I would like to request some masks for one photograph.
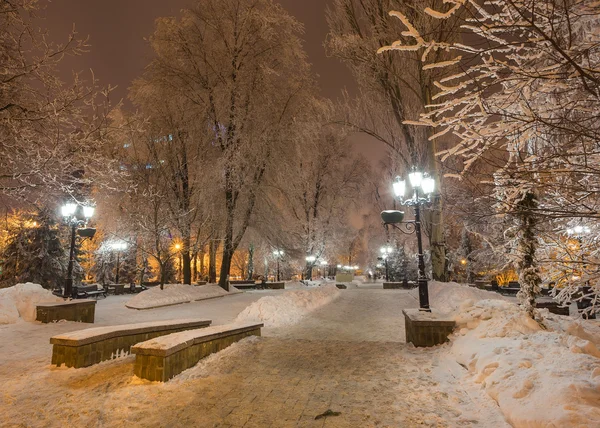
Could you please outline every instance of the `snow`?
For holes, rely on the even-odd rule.
[[[578,321],[543,311],[545,321],[543,326],[526,315],[525,310],[513,303],[496,300],[482,300],[478,302],[466,301],[456,313],[457,332],[452,339],[450,353],[459,364],[468,370],[467,378],[480,386],[499,406],[508,421],[515,427],[577,426],[599,426],[600,418],[600,328],[592,322]]]
[[[138,330],[156,327],[171,326],[177,326],[182,324],[209,321],[205,319],[196,319],[178,319],[170,320],[152,321],[141,323],[119,325],[99,327],[90,328],[86,329],[54,336],[52,338],[58,340],[83,341],[100,336],[104,339],[116,336],[125,331]]]
[[[0,324],[11,324],[16,323],[22,320],[30,322],[35,321],[36,317],[36,304],[43,302],[60,302],[64,300],[52,294],[49,290],[45,290],[41,285],[27,282],[19,284],[5,289],[0,289]]]
[[[460,307],[463,302],[468,301],[478,301],[483,299],[504,300],[509,299],[495,292],[474,288],[467,285],[459,284],[455,282],[450,282],[444,283],[436,281],[430,281],[428,285],[430,306],[442,313],[449,313],[453,312]],[[418,287],[409,291],[418,301]]]
[[[234,330],[244,329],[259,326],[261,326],[260,323],[235,323],[225,325],[213,326],[183,331],[159,337],[142,342],[135,345],[135,348],[139,349],[168,350],[180,344],[188,342],[193,342],[198,338],[202,338]]]
[[[277,327],[295,324],[312,311],[335,300],[340,295],[340,291],[334,284],[330,284],[319,287],[303,290],[295,290],[287,292],[277,296],[270,296],[264,297],[253,303],[240,313],[236,319],[239,322],[263,322],[266,327]]]
[[[516,427],[585,426],[600,426],[600,326],[594,322],[578,320],[552,314],[542,309],[543,325],[530,318],[514,299],[504,297],[496,293],[455,283],[442,283],[433,281],[428,284],[431,307],[452,317],[458,325],[448,345],[448,367],[454,361],[463,367],[463,381],[479,387],[497,403],[509,423]],[[418,300],[418,289],[409,291]],[[461,370],[453,370],[459,376]]]
[[[142,292],[129,300],[126,304],[127,307],[133,309],[149,309],[201,300],[215,298],[238,293],[237,289],[229,293],[218,285],[210,284],[199,286],[195,286],[183,284],[167,284],[162,291],[159,287],[154,287],[148,290]]]
[[[272,291],[270,295],[248,292],[230,297],[142,311],[129,310],[123,305],[130,296],[112,296],[98,301],[96,311],[97,326],[197,317],[214,319],[216,325],[240,321],[251,316],[265,316],[272,327],[263,329],[263,337],[247,338],[209,357],[165,384],[141,381],[133,376],[134,359],[130,356],[78,370],[50,367],[51,349],[47,338],[89,327],[81,323],[67,322],[51,324],[21,323],[0,326],[0,375],[3,380],[4,400],[0,399],[0,413],[13,423],[34,426],[95,425],[179,425],[212,426],[216,424],[243,425],[249,418],[258,426],[283,426],[289,417],[295,424],[304,414],[313,417],[329,408],[343,412],[339,419],[342,426],[369,426],[377,420],[384,426],[477,426],[504,427],[507,421],[515,427],[600,426],[600,326],[596,321],[576,320],[542,311],[544,326],[528,318],[512,299],[466,286],[431,282],[429,295],[434,308],[443,308],[459,325],[448,344],[426,349],[404,344],[403,309],[417,307],[418,298],[414,291],[357,288],[339,291],[334,285]],[[156,412],[156,408],[174,408],[176,412]],[[94,411],[81,411],[81,401]]]

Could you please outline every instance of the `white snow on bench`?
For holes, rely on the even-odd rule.
[[[211,324],[211,320],[201,319],[178,319],[174,320],[154,321],[141,323],[98,327],[86,329],[54,336],[50,339],[52,344],[65,344],[82,345],[121,336],[137,334],[141,333],[168,330],[180,327],[198,325],[198,327]]]
[[[263,323],[236,323],[232,324],[215,326],[199,329],[183,331],[160,337],[136,344],[132,349],[132,353],[138,354],[167,356],[187,347],[212,340],[237,334],[263,327]]]

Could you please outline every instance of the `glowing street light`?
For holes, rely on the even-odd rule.
[[[68,202],[61,207],[61,212],[64,223],[68,225],[71,229],[69,259],[63,294],[64,298],[72,297],[73,293],[73,268],[75,260],[75,249],[77,229],[82,226],[85,226],[94,213],[94,207],[85,205],[81,205],[72,202]],[[93,237],[95,230],[90,228],[85,236]]]
[[[284,255],[284,251],[282,250],[277,249],[273,251],[273,254],[276,259],[276,281],[279,282],[280,280],[280,260]]]
[[[317,259],[314,255],[310,255],[305,258],[306,262],[306,272],[305,276],[307,276],[309,280],[312,280],[312,271],[315,263]]]
[[[116,241],[114,241],[109,244],[109,246],[112,250],[116,252],[116,267],[115,284],[119,284],[120,262],[120,253],[128,248],[128,246],[127,242],[120,240]]]
[[[404,213],[400,211],[383,211],[381,215],[385,225],[391,225],[399,229],[405,233],[410,233],[415,232],[417,236],[418,252],[418,272],[419,298],[420,310],[429,312],[428,283],[425,272],[425,267],[422,244],[421,227],[421,207],[430,203],[432,195],[435,189],[435,179],[428,174],[414,168],[408,175],[408,179],[412,192],[412,196],[404,200],[406,192],[406,181],[397,176],[393,184],[393,190],[395,195],[399,200],[402,205],[410,206],[414,208],[415,217],[413,222],[403,222]],[[406,225],[415,225],[412,231],[408,226],[406,232],[400,228],[399,223],[403,223]],[[387,275],[387,251],[382,251],[384,260],[386,260],[386,277]]]

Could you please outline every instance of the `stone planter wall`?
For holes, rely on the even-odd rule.
[[[407,309],[403,311],[405,321],[406,343],[413,343],[415,347],[430,347],[445,343],[455,327],[455,321],[443,317],[435,313],[425,312],[421,312],[417,309]]]
[[[100,362],[116,358],[120,356],[129,354],[131,347],[135,344],[166,335],[178,332],[210,326],[210,320],[200,322],[188,323],[188,325],[182,323],[172,328],[160,329],[142,329],[132,334],[124,334],[120,336],[104,338],[102,337],[83,340],[70,340],[61,339],[60,336],[51,338],[49,343],[53,344],[52,360],[52,364],[60,367],[63,363],[67,367],[79,368],[91,366]]]
[[[285,289],[285,282],[273,282],[269,283],[266,283],[266,287],[270,289],[277,290],[281,289]]]
[[[36,305],[36,320],[45,323],[55,322],[61,320],[89,323],[94,323],[95,315],[95,306],[97,302],[94,300],[78,300],[76,301],[68,301],[56,303],[41,303]]]
[[[383,288],[386,289],[405,289],[407,290],[412,289],[417,287],[417,283],[410,281],[405,286],[403,282],[384,282],[383,284]]]
[[[251,328],[239,329],[237,331],[225,332],[203,339],[195,339],[191,345],[182,347],[181,344],[173,345],[174,353],[169,349],[153,349],[134,347],[131,351],[136,354],[136,360],[134,368],[134,374],[142,379],[165,382],[187,369],[194,366],[203,358],[213,353],[217,352],[246,337],[251,336],[260,336],[262,323]]]

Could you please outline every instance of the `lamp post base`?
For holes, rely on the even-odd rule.
[[[418,279],[419,297],[419,311],[424,312],[431,312],[429,304],[428,287],[428,283],[427,279]]]

